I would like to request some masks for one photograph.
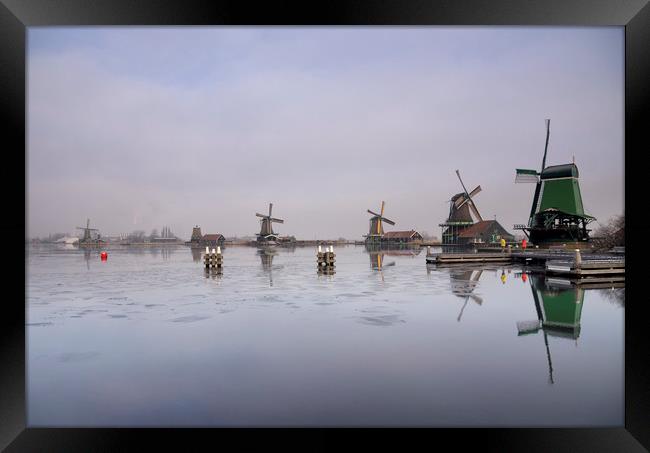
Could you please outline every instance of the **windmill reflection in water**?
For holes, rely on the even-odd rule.
[[[547,357],[549,373],[549,383],[554,384],[552,360],[548,339],[549,336],[574,340],[577,346],[577,340],[580,334],[581,324],[580,324],[585,292],[590,289],[588,285],[583,286],[564,279],[549,279],[542,275],[530,274],[529,278],[538,320],[517,322],[518,336],[536,334],[541,330],[543,334]]]

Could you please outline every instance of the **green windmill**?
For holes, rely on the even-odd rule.
[[[546,119],[547,135],[541,171],[526,169],[516,169],[515,183],[536,183],[534,196],[529,218],[528,225],[514,225],[515,229],[523,230],[533,245],[548,245],[555,242],[581,242],[589,240],[589,230],[586,226],[596,218],[585,214],[578,179],[579,175],[577,166],[573,163],[546,167],[546,160],[550,129],[550,119]]]

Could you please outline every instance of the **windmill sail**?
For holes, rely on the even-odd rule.
[[[470,201],[469,205],[470,209],[475,216],[478,220],[480,222],[483,220],[475,205],[473,201]]]
[[[536,170],[526,169],[516,169],[515,183],[539,183],[539,174]]]

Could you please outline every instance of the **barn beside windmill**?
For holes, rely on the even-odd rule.
[[[192,233],[190,241],[184,243],[194,248],[201,247],[209,246],[214,247],[219,246],[223,246],[225,241],[225,237],[221,234],[217,233],[211,234],[202,234],[201,229],[198,225],[193,228]]]
[[[401,243],[414,243],[421,242],[423,239],[420,233],[414,230],[409,230],[407,231],[393,231],[385,232],[382,238],[382,242]]]
[[[210,246],[214,247],[219,246],[223,246],[225,241],[225,237],[221,234],[217,233],[215,234],[206,234],[202,237],[201,246]]]
[[[505,239],[508,242],[513,242],[515,239],[513,235],[508,232],[495,220],[484,220],[473,224],[459,232],[457,238],[457,243],[460,245],[470,245],[476,243],[498,243],[501,239]]]

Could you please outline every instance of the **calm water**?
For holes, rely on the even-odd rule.
[[[624,289],[589,289],[580,291],[522,273],[519,267],[488,266],[437,268],[425,265],[425,252],[370,254],[361,246],[337,247],[336,275],[317,275],[314,248],[279,249],[275,255],[260,255],[255,248],[233,247],[225,249],[223,275],[206,274],[198,255],[185,246],[163,249],[109,249],[108,261],[100,262],[99,252],[52,246],[28,247],[27,334],[28,425],[33,426],[389,426],[623,426],[624,420]]]

